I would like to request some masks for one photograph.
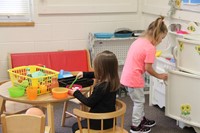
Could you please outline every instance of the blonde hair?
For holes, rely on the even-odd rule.
[[[161,16],[159,17],[149,25],[147,29],[144,33],[144,37],[146,35],[151,37],[153,40],[154,41],[158,41],[160,34],[162,33],[164,34],[168,32],[167,26],[165,24],[163,20],[165,19],[163,18],[165,17]]]

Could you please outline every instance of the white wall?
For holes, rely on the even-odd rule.
[[[193,13],[185,11],[179,11],[171,18],[167,17],[167,13],[169,9],[168,0],[128,0],[124,0],[125,4],[121,3],[119,4],[113,0],[113,8],[105,8],[106,0],[103,2],[105,5],[100,5],[103,7],[96,8],[92,8],[86,11],[81,8],[81,10],[75,9],[77,10],[70,9],[68,14],[62,13],[48,14],[48,12],[55,12],[55,9],[57,8],[59,12],[63,12],[64,8],[59,9],[59,7],[51,8],[46,7],[40,2],[44,1],[49,5],[51,0],[34,0],[34,15],[33,19],[35,23],[35,27],[0,27],[0,81],[8,79],[8,53],[23,52],[50,51],[64,50],[68,50],[85,49],[89,47],[88,42],[88,36],[89,32],[114,32],[114,30],[118,28],[125,27],[133,29],[133,30],[144,29],[148,26],[150,22],[154,20],[160,15],[166,16],[165,22],[168,26],[171,23],[182,23],[186,24],[190,21],[200,22],[200,13]],[[157,49],[165,49],[169,42],[167,37],[163,42]],[[108,6],[112,6],[111,1]],[[71,2],[74,7],[73,0]],[[84,11],[87,13],[80,13]],[[118,7],[120,9],[117,11]]]
[[[34,17],[33,19],[35,23],[35,27],[0,27],[0,81],[8,79],[8,53],[25,52],[47,51],[68,50],[85,49],[89,47],[88,44],[88,36],[89,32],[114,32],[118,28],[125,27],[133,29],[140,29],[140,22],[138,12],[138,8],[137,0],[125,0],[125,2],[129,2],[134,4],[133,6],[133,10],[127,10],[127,12],[123,12],[121,11],[117,12],[117,10],[113,8],[109,13],[99,13],[102,10],[98,10],[98,13],[79,13],[61,14],[40,14],[41,8],[42,8],[40,4],[41,0],[34,0]],[[119,6],[114,4],[113,7],[118,7]],[[131,6],[125,4],[124,7]]]

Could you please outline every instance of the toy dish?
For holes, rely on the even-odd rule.
[[[114,36],[118,38],[121,38],[132,37],[132,33],[115,33]]]
[[[74,89],[81,90],[82,88],[82,86],[77,84],[73,84],[72,88],[70,89]],[[67,85],[66,88],[69,88],[70,85]]]
[[[68,89],[66,88],[61,87],[57,87],[52,89],[52,94],[54,98],[59,99],[63,99],[67,98],[68,94]]]
[[[20,86],[14,86],[8,89],[9,93],[10,96],[14,98],[18,97],[22,97],[25,93],[25,88],[24,88]]]
[[[113,33],[94,33],[95,38],[111,38],[115,35]]]

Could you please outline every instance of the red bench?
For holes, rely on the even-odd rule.
[[[89,71],[91,70],[90,57],[88,50],[75,50],[71,51],[65,51],[47,52],[42,52],[24,53],[11,53],[10,56],[10,68],[18,67],[19,66],[36,65],[40,64],[44,65],[48,68],[58,71],[59,71],[62,69],[68,71]]]

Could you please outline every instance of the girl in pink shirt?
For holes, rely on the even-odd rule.
[[[144,93],[144,87],[145,85],[144,76],[143,76],[146,71],[151,75],[157,78],[165,80],[167,79],[167,74],[160,74],[155,71],[154,70],[152,66],[152,63],[153,65],[155,59],[156,47],[162,40],[166,35],[168,31],[166,26],[163,20],[164,18],[165,17],[161,16],[152,22],[142,36],[135,40],[129,49],[125,63],[123,69],[120,82],[126,87],[128,88],[128,91],[131,98],[134,104],[133,108],[132,117],[132,125],[130,131],[132,133],[147,133],[151,131],[150,127],[154,126],[157,123],[153,120],[149,120],[145,118],[144,107],[145,98]]]

